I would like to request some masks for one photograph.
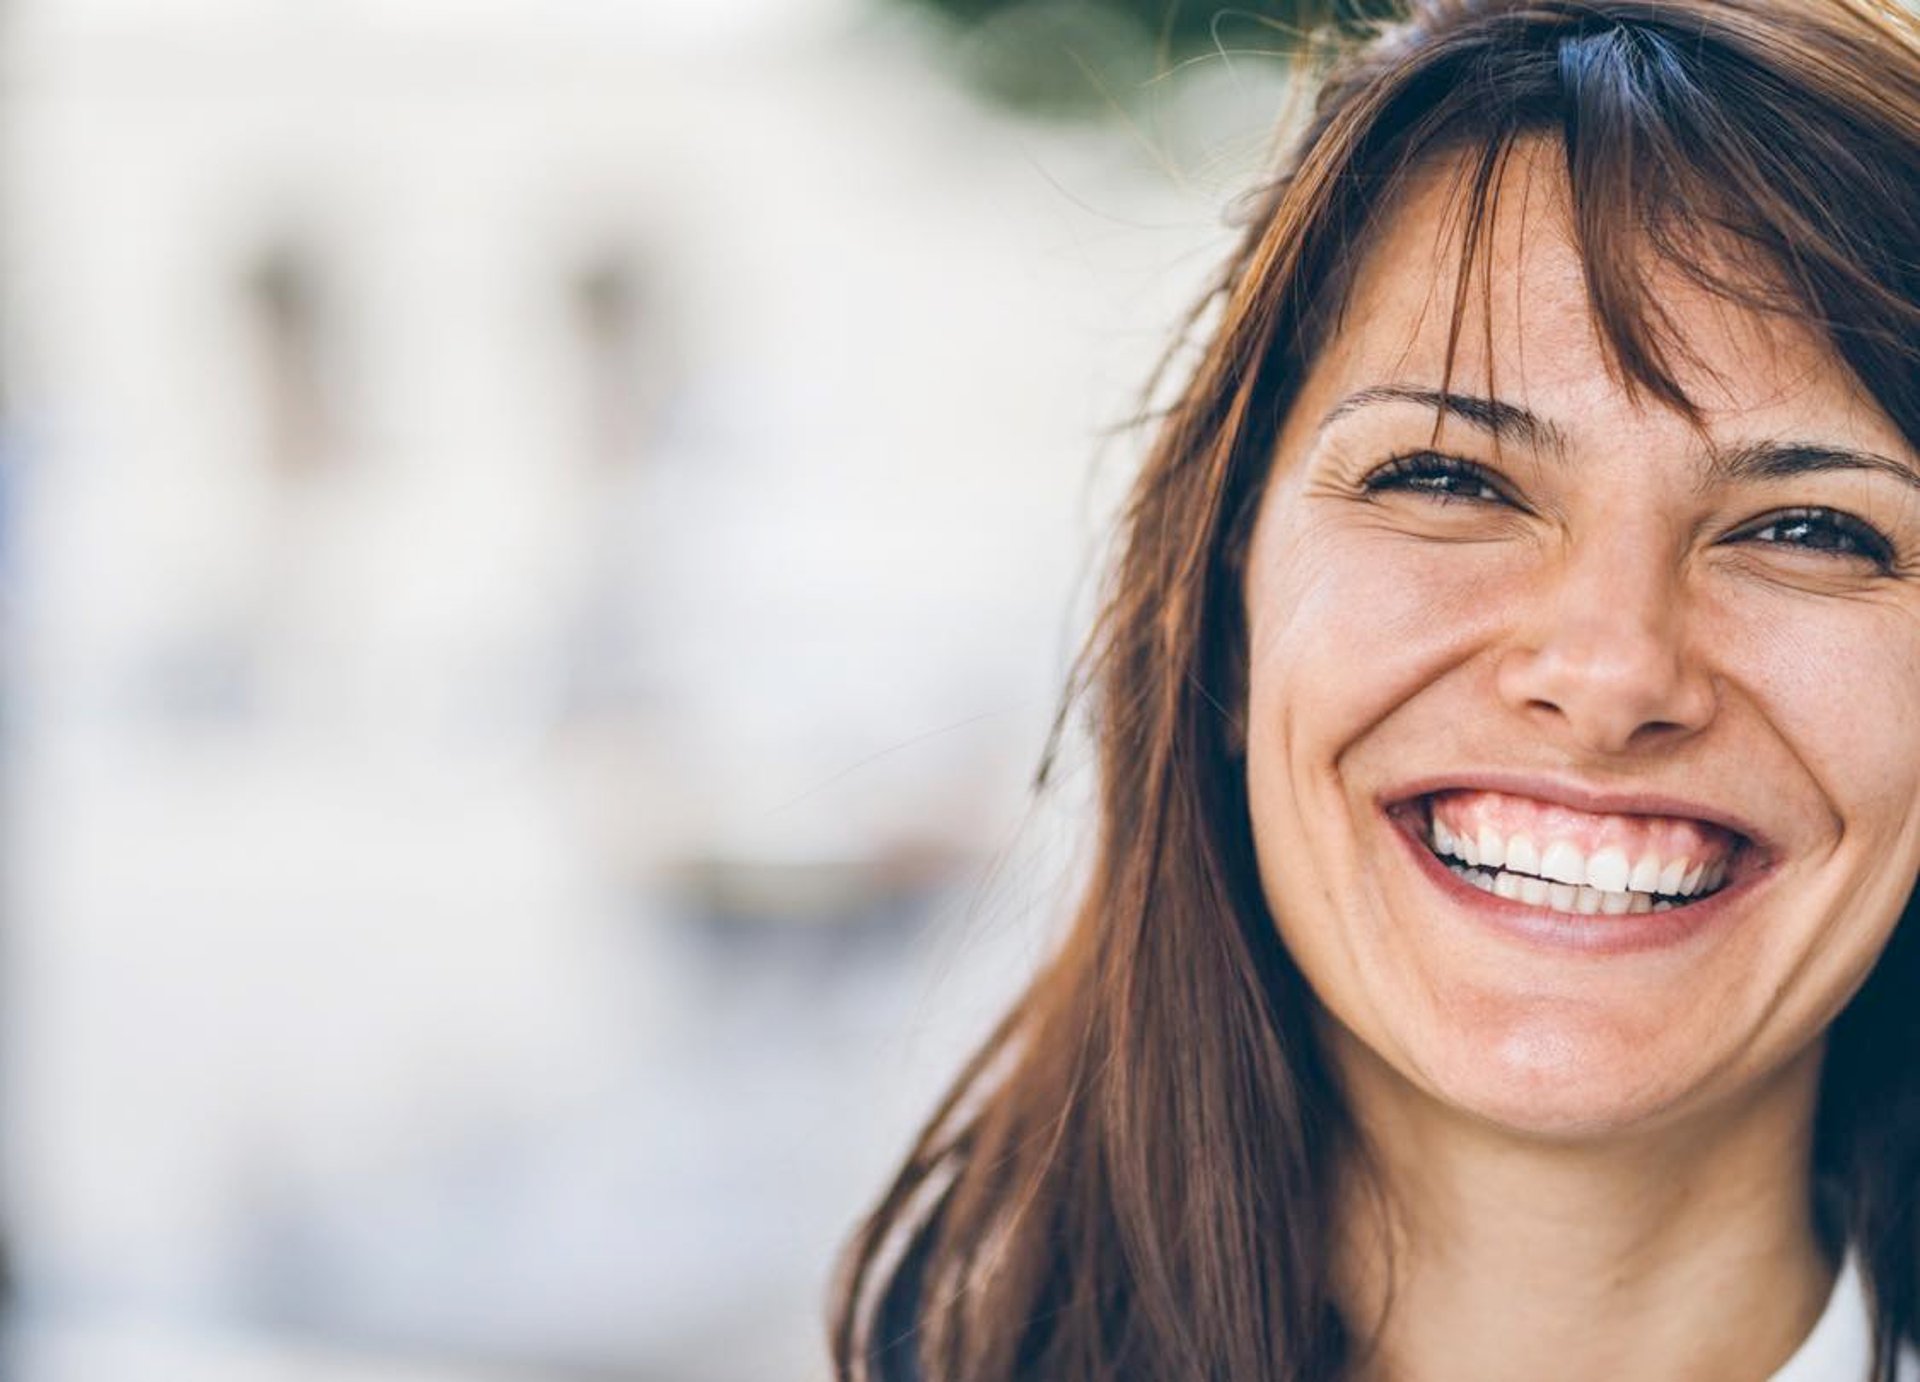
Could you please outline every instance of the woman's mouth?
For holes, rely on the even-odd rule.
[[[1446,790],[1409,801],[1406,822],[1420,842],[1459,879],[1482,892],[1565,915],[1628,915],[1684,909],[1724,889],[1748,845],[1746,838],[1720,825],[1687,817],[1593,813],[1533,798],[1483,790]]]

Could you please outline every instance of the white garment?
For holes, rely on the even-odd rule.
[[[1769,1382],[1867,1382],[1872,1359],[1872,1320],[1863,1274],[1856,1251],[1848,1250],[1826,1306],[1812,1331],[1782,1368],[1774,1373]],[[1920,1356],[1910,1344],[1903,1347],[1896,1375],[1902,1382],[1920,1382]]]

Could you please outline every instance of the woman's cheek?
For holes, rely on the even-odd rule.
[[[1853,817],[1853,829],[1872,821],[1886,834],[1901,834],[1920,805],[1920,611],[1911,595],[1853,598],[1822,597],[1754,584],[1726,584],[1698,600],[1692,623],[1697,655],[1709,658],[1725,698],[1740,702],[1791,748],[1838,810]]]
[[[1420,689],[1428,681],[1487,643],[1524,595],[1528,557],[1517,543],[1447,543],[1382,532],[1308,533],[1259,571],[1249,594],[1249,626],[1254,696],[1267,684],[1275,701],[1301,696],[1311,702],[1329,703],[1368,723]]]

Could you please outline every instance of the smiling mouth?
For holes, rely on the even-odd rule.
[[[1396,814],[1419,842],[1464,883],[1495,896],[1569,915],[1628,915],[1684,909],[1724,889],[1749,848],[1745,837],[1722,826],[1693,818],[1589,813],[1553,803],[1498,792],[1458,790],[1432,793],[1410,801]]]

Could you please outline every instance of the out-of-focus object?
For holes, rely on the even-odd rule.
[[[684,1382],[808,1375],[830,1254],[947,1074],[1039,950],[1076,843],[1070,819],[1025,825],[1024,785],[1049,723],[1111,485],[1089,466],[1212,260],[1222,182],[1168,178],[1162,153],[1123,128],[1035,129],[940,82],[908,11],[815,1],[737,6],[392,0],[265,7],[233,0],[16,0],[5,16],[0,275],[9,379],[6,1193],[35,1358],[222,1357],[234,1378],[458,1373],[634,1371]],[[1272,90],[1242,79],[1194,87],[1186,128],[1212,127],[1218,99],[1270,107]]]
[[[1301,48],[1303,36],[1317,29],[1344,35],[1394,14],[1395,0],[1261,0],[1229,5],[1218,0],[904,0],[939,15],[954,30],[950,52],[957,69],[978,88],[1023,110],[1051,115],[1102,116],[1126,112],[1148,100],[1156,83],[1193,63],[1228,59],[1244,69],[1265,62],[1284,64]]]

